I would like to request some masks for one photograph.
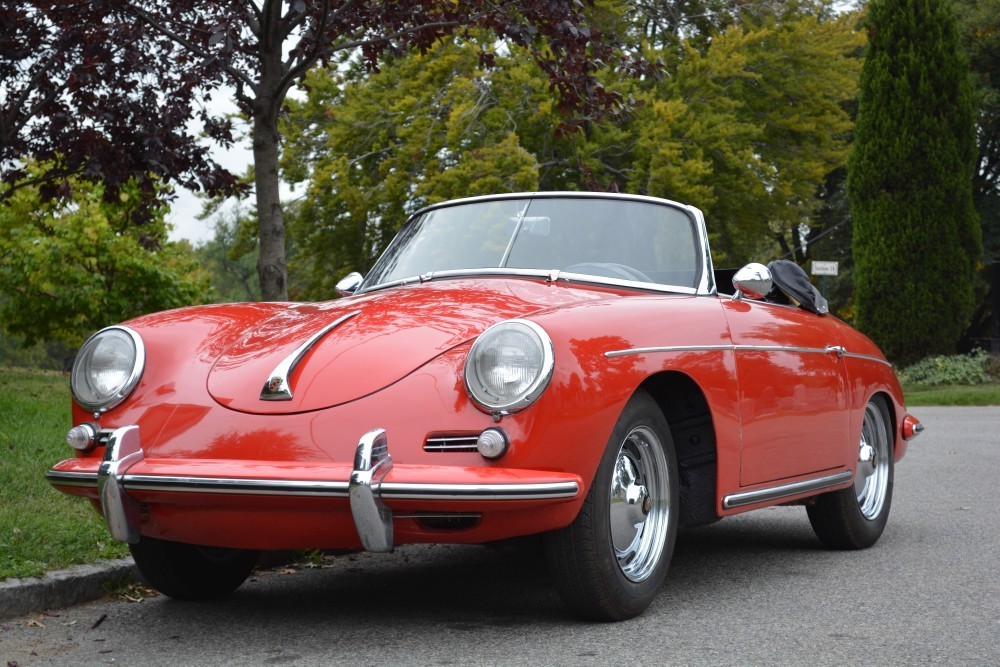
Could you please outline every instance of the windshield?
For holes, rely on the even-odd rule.
[[[569,197],[487,199],[429,210],[413,219],[403,228],[366,278],[365,287],[393,282],[436,271],[471,269],[525,269],[554,270],[597,277],[694,288],[698,279],[699,253],[695,221],[682,209],[667,205],[623,198]]]

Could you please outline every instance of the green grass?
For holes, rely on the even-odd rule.
[[[102,519],[88,501],[56,492],[44,478],[45,471],[53,464],[72,455],[72,451],[65,443],[65,435],[70,425],[70,396],[67,376],[61,373],[7,368],[0,380],[0,528],[0,578],[35,576],[54,569],[127,555],[127,547],[111,538]]]
[[[908,407],[915,406],[977,406],[1000,405],[1000,384],[984,384],[980,385],[915,386],[911,385],[903,387],[905,400]]]

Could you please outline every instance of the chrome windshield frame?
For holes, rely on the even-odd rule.
[[[384,283],[360,290],[355,294],[363,294],[401,286],[419,284],[436,280],[464,278],[479,278],[502,277],[543,279],[547,282],[564,282],[618,287],[674,294],[699,295],[704,293],[692,287],[626,280],[561,271],[554,269],[545,270],[538,269],[479,268],[481,269],[463,269],[436,271]]]
[[[509,193],[471,197],[447,201],[421,208],[409,216],[402,229],[424,214],[435,210],[483,202],[519,199],[592,199],[634,201],[671,207],[684,213],[692,219],[698,246],[698,274],[695,287],[670,285],[564,272],[554,269],[524,269],[484,268],[435,271],[378,284],[368,285],[366,280],[357,291],[357,295],[405,285],[421,283],[436,279],[471,277],[530,277],[544,278],[552,282],[559,280],[577,283],[632,288],[646,291],[715,296],[717,292],[704,215],[697,207],[655,197],[616,193],[550,191]]]

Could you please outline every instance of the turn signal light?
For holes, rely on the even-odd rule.
[[[904,440],[910,440],[924,431],[924,425],[911,415],[907,414],[904,418],[902,426],[902,434]]]
[[[97,429],[91,424],[85,422],[70,429],[67,434],[66,439],[68,445],[75,449],[85,452],[90,451],[97,443]]]
[[[495,459],[499,458],[505,454],[508,448],[509,443],[506,435],[500,428],[488,428],[479,435],[477,442],[477,448],[481,455],[489,459]]]

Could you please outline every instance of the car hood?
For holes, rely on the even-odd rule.
[[[346,403],[377,391],[405,377],[442,353],[473,338],[496,322],[576,302],[608,297],[608,293],[563,287],[529,280],[476,279],[414,285],[320,304],[290,304],[243,335],[215,361],[208,379],[208,391],[217,402],[233,410],[258,414],[283,414],[316,410]],[[262,400],[262,392],[283,364],[298,359],[287,379],[292,398],[285,400]],[[296,355],[311,338],[319,336],[309,350]]]

